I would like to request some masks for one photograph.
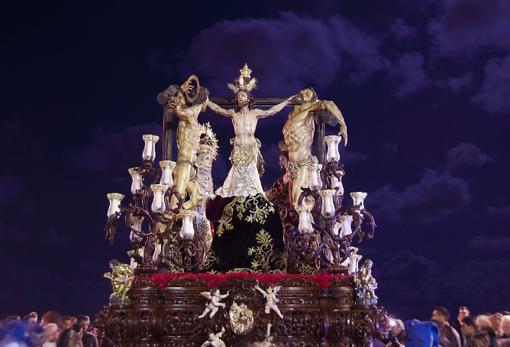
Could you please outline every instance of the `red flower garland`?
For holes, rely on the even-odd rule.
[[[170,285],[172,281],[182,279],[201,279],[210,288],[226,285],[229,280],[234,279],[250,280],[251,279],[258,280],[261,284],[274,286],[279,284],[281,280],[290,279],[305,279],[314,281],[318,287],[325,288],[330,286],[333,281],[343,279],[350,277],[349,275],[333,275],[325,272],[315,275],[296,274],[278,273],[274,274],[270,273],[255,273],[242,272],[238,273],[219,273],[215,274],[207,273],[160,273],[152,275],[147,278],[157,286],[162,288]]]

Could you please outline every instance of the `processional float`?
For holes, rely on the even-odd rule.
[[[104,275],[112,281],[113,291],[108,304],[98,313],[96,322],[103,346],[369,346],[374,339],[386,339],[388,330],[388,317],[383,308],[377,306],[376,282],[371,273],[372,262],[368,259],[358,267],[361,258],[355,245],[373,237],[376,225],[373,216],[364,208],[365,192],[351,192],[352,205],[345,204],[342,178],[345,174],[339,151],[340,142],[347,144],[347,128],[342,114],[333,101],[319,100],[312,87],[286,99],[251,97],[257,82],[246,64],[229,88],[234,92],[234,98],[212,98],[196,76],[191,76],[181,85],[172,85],[157,96],[157,100],[163,107],[162,160],[155,166],[159,135],[143,134],[142,165],[128,169],[132,179],[130,200],[126,205],[124,193],[110,193],[105,232],[109,241],[114,240],[118,224],[123,223],[132,246],[128,253],[131,264],[122,264],[115,260],[110,262],[111,272]],[[262,191],[259,179],[263,162],[258,141],[253,136],[258,121],[279,112],[286,107],[292,108],[282,131],[284,140],[280,145],[280,162],[284,173],[267,191]],[[212,164],[218,154],[218,141],[211,125],[199,123],[199,116],[207,107],[219,114],[232,119],[235,135],[231,157],[232,168],[223,186],[214,192],[212,178]],[[339,124],[339,134],[325,136],[325,127]],[[176,126],[177,160],[172,162],[173,130]]]

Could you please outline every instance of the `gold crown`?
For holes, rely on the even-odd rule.
[[[249,92],[256,88],[257,80],[256,78],[251,78],[252,70],[248,66],[246,62],[244,66],[240,71],[240,74],[236,81],[235,79],[233,83],[227,83],[228,88],[232,90],[236,94],[240,91],[245,91]]]
[[[243,68],[239,70],[241,74],[241,77],[250,79],[252,71],[248,66],[246,62]]]

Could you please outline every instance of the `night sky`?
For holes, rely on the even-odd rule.
[[[510,237],[507,230],[510,213],[510,167],[507,153],[510,143],[510,2],[506,0],[479,0],[293,1],[226,1],[148,2],[104,1],[100,5],[71,1],[59,5],[43,2],[8,1],[0,6],[0,53],[0,145],[3,161],[0,171],[0,316],[55,309],[67,314],[94,313],[108,300],[111,285],[102,277],[113,257],[127,262],[128,234],[122,231],[113,247],[104,238],[108,191],[129,193],[130,179],[127,168],[141,164],[142,133],[160,133],[162,110],[154,98],[171,83],[181,83],[191,73],[196,73],[214,97],[232,97],[225,84],[235,78],[246,61],[259,81],[257,97],[286,97],[312,85],[322,99],[334,100],[343,112],[349,131],[349,144],[342,154],[347,173],[344,179],[345,191],[367,191],[366,208],[373,212],[379,225],[375,239],[362,243],[359,253],[374,260],[380,303],[401,318],[429,318],[433,307],[440,304],[454,311],[458,305],[469,305],[475,313],[510,309]],[[278,177],[277,146],[289,108],[274,117],[259,121],[258,133],[267,165],[262,184],[267,187]],[[210,122],[220,138],[221,153],[213,168],[215,185],[222,184],[229,168],[229,139],[233,134],[231,122],[207,112],[199,119]]]

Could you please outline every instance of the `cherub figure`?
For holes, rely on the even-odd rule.
[[[209,300],[210,300],[203,312],[198,318],[204,318],[209,312],[209,318],[213,318],[215,314],[216,314],[220,307],[225,309],[226,304],[221,302],[221,300],[229,296],[229,291],[227,294],[221,295],[219,289],[215,289],[212,293],[206,291],[199,293]]]
[[[358,272],[354,278],[355,285],[356,289],[357,299],[357,303],[363,305],[376,305],[379,298],[375,295],[375,291],[377,288],[377,283],[375,279],[371,273],[373,262],[368,258],[361,266]]]
[[[340,265],[347,267],[348,269],[348,274],[351,275],[355,275],[358,271],[358,265],[362,257],[362,255],[358,254],[358,248],[352,246],[348,248],[348,255],[347,259]]]
[[[205,347],[209,346],[216,347],[226,347],[225,341],[221,340],[221,338],[226,330],[224,329],[226,328],[222,327],[221,331],[215,334],[214,332],[209,333],[209,339],[203,343],[202,342],[201,347]]]
[[[131,287],[134,277],[133,271],[128,264],[119,263],[116,259],[110,260],[110,264],[111,272],[104,273],[104,277],[109,279],[111,282],[113,290],[109,300],[118,300],[123,301],[127,300],[127,293]]]
[[[279,318],[283,318],[282,314],[277,306],[277,304],[279,301],[276,296],[278,292],[281,288],[281,286],[269,287],[268,286],[267,291],[265,291],[257,284],[255,285],[255,289],[261,293],[263,295],[266,300],[265,309],[265,313],[268,314],[270,313],[270,310],[272,310],[277,314]]]

